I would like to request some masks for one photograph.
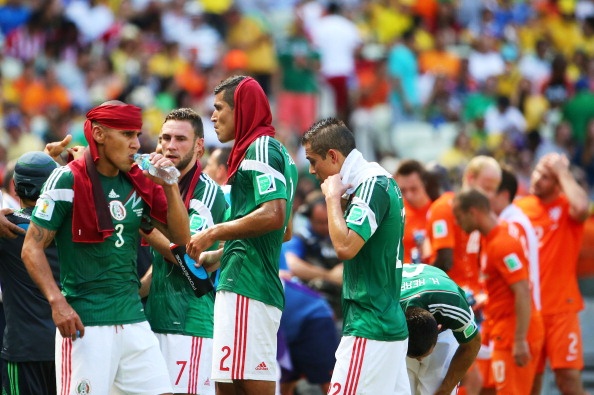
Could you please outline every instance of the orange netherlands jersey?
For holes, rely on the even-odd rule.
[[[566,312],[577,312],[583,308],[583,300],[577,283],[577,261],[581,246],[584,230],[584,224],[572,219],[569,214],[569,202],[565,196],[561,196],[549,204],[545,204],[535,196],[531,195],[520,199],[514,203],[523,210],[532,223],[539,240],[540,274],[542,313],[544,315]]]
[[[430,242],[433,255],[430,262],[434,261],[438,250],[446,248],[453,248],[453,263],[452,267],[448,272],[449,277],[453,279],[459,286],[471,289],[476,293],[480,292],[481,288],[479,284],[479,262],[478,255],[480,248],[480,234],[476,231],[469,234],[465,233],[457,224],[452,209],[454,194],[453,192],[446,192],[432,203],[427,214],[427,236]]]
[[[520,240],[523,232],[520,226],[514,223],[501,222],[487,235],[483,239],[483,247],[481,253],[481,266],[487,298],[485,306],[485,314],[493,324],[489,335],[495,340],[496,348],[511,348],[514,338],[514,331],[516,318],[515,311],[515,296],[510,286],[518,281],[525,280],[529,282],[529,268],[527,252]],[[528,339],[542,338],[543,329],[540,315],[531,300],[531,316]]]
[[[405,215],[405,222],[403,238],[404,254],[404,263],[411,263],[412,261],[411,252],[416,248],[422,258],[422,249],[418,247],[415,241],[415,237],[417,234],[419,238],[425,239],[426,235],[427,213],[431,204],[431,201],[423,207],[416,209],[410,205],[404,199]]]

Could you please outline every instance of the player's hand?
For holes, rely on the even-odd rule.
[[[569,162],[568,158],[564,155],[556,153],[552,153],[544,156],[543,159],[543,163],[557,178],[565,172],[569,170]]]
[[[66,299],[62,297],[62,298],[52,304],[52,318],[61,335],[65,338],[69,337],[74,341],[78,338],[83,338],[85,329],[79,316],[73,308],[67,303]]]
[[[73,146],[75,147],[67,148],[67,152],[72,156],[73,160],[75,160],[83,156],[85,149],[85,147],[83,146]]]
[[[159,153],[150,153],[150,161],[156,168],[169,167],[175,167],[172,161]],[[150,175],[148,170],[143,170],[143,173],[154,182],[162,186],[170,186],[173,184],[168,184],[165,180],[159,177]]]
[[[211,272],[216,270],[220,265],[220,259],[222,255],[223,250],[222,248],[214,251],[205,251],[201,253],[198,260],[196,261],[195,266],[198,267],[203,266],[207,272]]]
[[[72,140],[72,136],[69,134],[64,137],[63,140],[55,142],[47,143],[45,147],[44,151],[53,158],[55,162],[61,163],[63,162],[60,155],[63,153],[67,146]]]
[[[6,238],[13,239],[20,235],[25,235],[26,231],[18,226],[9,221],[6,217],[6,215],[12,214],[14,210],[7,208],[0,210],[0,238]]]
[[[326,198],[335,199],[340,199],[347,190],[352,185],[344,185],[342,182],[342,178],[340,174],[336,174],[331,176],[327,177],[321,185],[322,191]]]
[[[213,236],[212,230],[215,228],[213,227],[206,229],[191,236],[190,240],[186,246],[186,253],[199,264],[201,256],[209,247],[213,245],[216,240]],[[207,253],[203,259],[202,257],[202,263],[209,258]]]
[[[531,356],[528,342],[525,340],[515,340],[512,349],[512,353],[515,362],[517,366],[522,367],[527,365],[531,358]]]

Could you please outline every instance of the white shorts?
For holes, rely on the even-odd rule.
[[[431,354],[420,361],[412,358],[406,358],[407,370],[411,388],[411,393],[419,395],[430,395],[434,394],[441,384],[448,370],[452,359],[459,345],[451,330],[446,330],[438,335],[436,346]],[[457,386],[452,393],[457,394]]]
[[[157,333],[156,335],[169,372],[170,380],[175,393],[210,395],[215,395],[215,387],[214,383],[210,378],[212,363],[212,348],[213,342],[211,338],[206,338],[174,334],[161,334]]]
[[[57,395],[86,394],[125,394],[152,395],[172,392],[168,373],[157,339],[151,330],[147,321],[138,323],[113,326],[86,326],[84,337],[73,341],[69,338],[63,338],[57,329],[55,346],[57,389]]]
[[[218,291],[216,297],[214,311],[214,326],[212,380],[224,382],[231,382],[235,380],[250,380],[277,381],[277,363],[276,359],[277,345],[277,332],[280,324],[281,310],[277,308],[232,292]]]
[[[406,356],[408,345],[408,340],[388,342],[372,340],[351,336],[343,336],[336,352],[336,364],[334,369],[328,394],[353,395],[372,395],[381,394],[410,395],[410,387],[406,371]]]

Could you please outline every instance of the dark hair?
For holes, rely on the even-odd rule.
[[[318,121],[312,125],[302,138],[302,145],[309,143],[312,151],[318,155],[325,159],[328,150],[333,149],[337,150],[346,157],[352,150],[356,148],[354,136],[352,132],[347,127],[343,121],[332,117]]]
[[[490,203],[488,198],[483,193],[476,189],[473,188],[457,193],[454,199],[454,204],[463,212],[467,212],[473,207],[478,209],[481,211],[486,212],[490,211]]]
[[[306,217],[311,219],[312,214],[315,207],[319,205],[326,207],[326,203],[324,194],[319,189],[315,189],[309,193],[305,196],[304,203],[298,208],[297,212],[302,215]]]
[[[405,313],[409,334],[407,356],[411,358],[417,358],[426,355],[437,342],[438,332],[438,325],[433,315],[428,311],[419,307],[408,307]]]
[[[243,80],[247,78],[247,76],[239,75],[235,75],[237,76],[232,76],[224,80],[220,83],[214,88],[214,94],[216,95],[224,90],[223,99],[233,110],[234,106],[234,94],[237,87]]]
[[[418,174],[425,188],[427,188],[428,178],[428,173],[423,164],[417,160],[411,159],[406,159],[401,162],[396,171],[395,176],[408,176],[414,174]]]
[[[498,188],[497,193],[500,193],[506,190],[509,194],[509,201],[510,203],[514,200],[517,193],[518,187],[518,182],[516,177],[514,173],[507,169],[502,167],[501,180]]]
[[[220,147],[216,148],[213,151],[219,150],[220,154],[217,159],[217,165],[222,165],[227,166],[228,159],[229,159],[232,148],[230,147],[224,146],[226,147]],[[211,151],[211,154],[212,156],[212,152]]]
[[[170,112],[167,115],[164,121],[164,123],[170,120],[185,121],[190,122],[196,138],[204,138],[204,132],[203,123],[199,114],[190,108],[178,108],[180,109],[175,109]]]

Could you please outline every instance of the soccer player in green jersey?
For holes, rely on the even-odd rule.
[[[342,121],[330,117],[316,123],[305,134],[303,140],[306,156],[310,163],[310,170],[321,182],[327,205],[330,236],[338,258],[344,262],[342,298],[343,302],[343,335],[336,354],[336,363],[331,382],[329,394],[363,393],[376,394],[410,394],[405,364],[408,342],[408,332],[405,317],[399,303],[402,278],[402,241],[404,226],[404,208],[401,191],[389,173],[376,163],[367,162],[355,147],[354,136]]]
[[[231,186],[230,197],[232,204],[228,221],[209,228],[193,236],[187,247],[188,255],[209,265],[212,261],[199,256],[217,240],[226,241],[223,251],[208,254],[215,262],[220,257],[221,270],[215,305],[212,379],[217,381],[217,394],[274,395],[277,376],[276,358],[277,342],[276,338],[284,301],[284,293],[278,274],[281,245],[288,227],[297,179],[297,169],[293,160],[283,145],[273,137],[275,132],[271,124],[272,118],[269,103],[262,89],[253,78],[234,75],[215,87],[215,110],[211,118],[219,140],[223,142],[235,140],[228,162],[228,182]]]
[[[142,279],[143,287],[150,287],[146,309],[147,316],[152,329],[157,334],[162,352],[165,358],[174,392],[178,394],[190,394],[211,395],[215,393],[215,384],[210,380],[212,356],[212,345],[214,318],[214,290],[200,297],[196,297],[192,288],[179,266],[172,264],[176,261],[169,248],[170,242],[156,230],[146,237],[152,247],[153,258],[152,273]],[[199,114],[187,107],[171,111],[166,117],[160,132],[161,151],[166,158],[171,160],[180,172],[179,187],[190,218],[190,231],[192,235],[223,221],[226,205],[222,190],[209,176],[203,173],[199,161],[204,152],[204,134],[202,121]],[[210,249],[219,247],[216,242]]]
[[[111,101],[89,110],[84,128],[89,147],[82,157],[53,172],[46,183],[34,210],[24,244],[22,257],[29,273],[49,302],[56,327],[56,370],[58,393],[98,393],[136,393],[157,394],[172,393],[166,366],[156,338],[146,320],[138,290],[140,286],[136,268],[136,260],[141,228],[155,227],[177,244],[186,244],[190,238],[188,215],[177,184],[170,185],[133,165],[133,156],[140,147],[139,137],[142,121],[140,108],[117,101]],[[44,250],[54,238],[58,247],[61,275],[62,290],[55,284]],[[156,167],[173,166],[171,161],[159,154],[151,154],[151,161]]]
[[[409,327],[409,343],[407,367],[412,393],[421,395],[448,394],[455,393],[457,386],[475,359],[481,344],[481,339],[472,309],[468,304],[464,291],[440,269],[430,265],[420,264],[405,264],[404,268],[400,303],[407,316]],[[426,324],[421,319],[419,326],[415,326],[413,317],[422,317],[423,313],[431,315],[436,331],[439,324],[439,335],[433,339],[436,343],[423,346],[426,342],[423,328]],[[430,354],[425,349],[434,345]]]

